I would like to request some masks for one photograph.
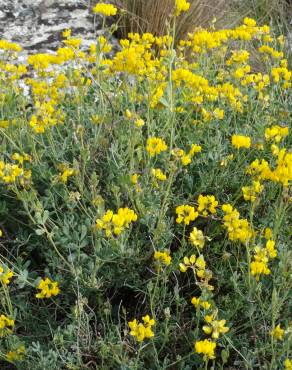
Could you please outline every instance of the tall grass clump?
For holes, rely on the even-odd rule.
[[[291,72],[285,54],[285,38],[252,18],[245,17],[240,25],[232,28],[198,28],[174,45],[177,26],[191,7],[186,0],[176,0],[169,17],[169,32],[161,36],[133,33],[120,41],[120,48],[114,52],[107,37],[101,36],[86,49],[81,48],[82,41],[65,29],[62,43],[55,54],[33,54],[23,64],[16,58],[22,47],[0,39],[0,298],[0,369],[38,370],[83,369],[266,369],[291,369],[291,269],[291,198],[290,187],[292,175],[291,130]],[[122,10],[110,4],[97,3],[92,10],[99,17],[119,15]],[[261,64],[260,72],[251,62],[250,48],[255,49]]]
[[[170,23],[172,19],[171,16],[175,10],[174,1],[170,0],[154,1],[156,0],[115,0],[114,3],[122,9],[120,26],[119,30],[122,37],[127,37],[129,32],[146,33],[151,33],[157,36],[166,35],[169,31]],[[176,42],[184,37],[196,27],[205,27],[211,25],[213,21],[216,17],[216,21],[222,22],[224,17],[227,13],[228,9],[228,0],[191,0],[189,10],[181,15],[177,20],[175,38]]]

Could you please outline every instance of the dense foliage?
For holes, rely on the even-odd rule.
[[[185,0],[176,0],[169,34],[160,38],[150,34],[129,34],[128,39],[120,40],[120,48],[114,51],[107,37],[101,36],[87,49],[81,48],[82,40],[74,38],[68,29],[63,34],[63,44],[55,54],[31,54],[24,65],[16,59],[21,46],[0,39],[0,193],[0,283],[0,345],[1,369],[208,369],[292,369],[290,349],[292,335],[291,314],[291,251],[289,247],[289,217],[291,209],[289,186],[292,176],[292,154],[289,150],[291,113],[291,72],[284,54],[286,41],[283,36],[275,37],[268,26],[258,26],[255,20],[246,17],[241,25],[231,29],[197,29],[174,48],[177,18],[190,7]],[[100,3],[92,9],[99,16],[116,15],[120,9]]]

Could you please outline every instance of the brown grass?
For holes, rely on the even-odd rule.
[[[175,0],[114,0],[114,3],[120,8],[125,10],[120,29],[122,37],[126,37],[129,32],[139,32],[137,33],[149,32],[157,36],[167,34],[169,25],[170,15],[173,12]],[[183,38],[187,33],[192,31],[196,27],[200,26],[205,27],[210,25],[215,16],[220,24],[221,22],[228,11],[228,0],[188,0],[191,4],[190,10],[188,12],[181,14],[177,21],[177,28],[176,35],[177,39]]]

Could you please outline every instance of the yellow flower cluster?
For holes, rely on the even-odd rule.
[[[96,228],[99,230],[104,230],[107,237],[111,237],[113,233],[117,236],[121,234],[124,229],[129,227],[131,223],[137,221],[137,214],[132,210],[128,208],[119,208],[117,213],[115,215],[112,210],[108,210],[101,219],[96,219]]]
[[[2,265],[0,265],[0,281],[3,285],[7,285],[11,282],[10,281],[14,274],[11,270]]]
[[[151,173],[157,180],[164,181],[167,179],[167,176],[163,173],[161,169],[157,168],[158,169],[152,168],[151,171]]]
[[[186,255],[183,259],[183,263],[180,263],[179,266],[181,272],[185,273],[189,268],[193,270],[194,274],[196,274],[199,278],[203,278],[205,274],[206,265],[203,254],[198,257],[194,256],[196,255],[191,255],[190,257],[186,257]]]
[[[175,0],[175,15],[178,16],[183,12],[184,12],[188,11],[190,7],[190,3],[188,1],[184,0]]]
[[[250,54],[247,50],[239,49],[241,50],[233,50],[231,51],[231,55],[227,61],[226,60],[226,65],[229,66],[233,65],[234,64],[238,64],[245,63],[249,60]]]
[[[267,54],[271,56],[272,58],[279,59],[283,58],[284,55],[283,52],[280,52],[272,48],[271,46],[267,45],[263,45],[258,48],[258,51],[263,54]]]
[[[206,315],[205,318],[204,318],[208,325],[204,325],[202,328],[205,334],[213,336],[212,337],[212,339],[218,339],[220,334],[224,334],[228,332],[229,328],[225,326],[226,322],[226,320],[215,320],[217,314],[216,310],[212,315]]]
[[[30,162],[31,158],[27,154],[21,155],[18,153],[14,153],[10,158],[17,163],[6,163],[0,160],[0,179],[6,184],[13,184],[17,182],[21,185],[24,186],[29,184],[31,177],[31,171],[24,168],[24,162]]]
[[[107,16],[112,16],[116,15],[118,9],[111,4],[102,3],[98,3],[93,7],[92,11],[95,13],[101,14]]]
[[[195,220],[199,215],[198,213],[193,206],[185,205],[181,205],[176,207],[176,215],[177,213],[176,223],[181,224],[182,222],[186,225],[189,225],[190,222]]]
[[[279,182],[283,184],[283,186],[287,187],[292,179],[292,153],[287,152],[285,148],[280,149],[282,150],[276,150],[275,153],[277,155],[276,166],[274,170],[271,169],[268,162],[262,158],[262,160],[256,159],[250,164],[246,170],[246,173],[253,176],[257,180],[269,180],[275,182]]]
[[[208,212],[212,214],[215,214],[216,212],[216,207],[218,206],[218,202],[215,197],[214,195],[205,195],[200,194],[198,197],[198,211],[200,215],[207,216],[208,214]]]
[[[134,113],[133,113],[127,109],[126,109],[125,113],[125,117],[133,121],[135,126],[138,128],[140,128],[144,126],[145,125],[145,121],[141,118],[140,117],[138,114]]]
[[[196,353],[203,355],[203,358],[206,362],[210,359],[214,359],[215,357],[216,340],[220,339],[219,338],[220,334],[226,334],[230,329],[225,325],[227,320],[216,320],[217,315],[218,311],[217,308],[213,313],[209,315],[205,315],[204,319],[207,325],[203,325],[202,329],[205,334],[210,335],[212,339],[206,339],[202,341],[195,341],[195,349]],[[196,300],[191,302],[197,307],[201,304],[199,299],[194,299]],[[211,306],[207,307],[207,309]]]
[[[16,350],[10,351],[6,354],[6,359],[7,361],[12,363],[16,361],[21,361],[23,359],[25,352],[25,347],[24,345],[20,345]]]
[[[60,290],[58,286],[58,282],[55,282],[50,279],[48,277],[44,279],[41,279],[38,285],[37,289],[41,290],[40,291],[40,292],[36,294],[36,298],[42,299],[45,298],[49,298],[53,296],[57,296],[60,292]]]
[[[254,253],[253,260],[250,264],[250,270],[252,275],[255,276],[256,280],[258,281],[260,277],[260,275],[268,275],[272,272],[271,271],[268,266],[269,259],[273,259],[277,257],[277,251],[275,248],[275,241],[273,240],[267,240],[264,248],[257,246],[254,249],[255,255]]]
[[[192,245],[201,249],[204,247],[205,242],[205,238],[202,231],[194,227],[191,233],[189,238]]]
[[[291,360],[287,358],[284,363],[285,366],[285,370],[292,370],[292,361]]]
[[[152,330],[152,326],[156,325],[155,324],[155,320],[151,319],[149,315],[145,315],[147,316],[142,317],[142,322],[139,323],[135,318],[133,321],[128,322],[128,324],[131,330],[130,335],[135,337],[139,343],[147,339],[154,337],[154,333]]]
[[[208,310],[211,306],[211,304],[207,301],[203,300],[199,297],[192,297],[191,302],[195,307],[196,308],[202,307],[204,310]]]
[[[5,40],[1,39],[0,40],[0,49],[6,51],[20,52],[22,49],[18,44],[9,42]]]
[[[247,243],[250,240],[254,233],[249,224],[247,219],[240,219],[240,215],[238,211],[229,204],[222,204],[222,211],[224,212],[223,221],[224,226],[228,232],[228,236],[231,241],[239,241],[243,243]]]
[[[195,154],[201,152],[202,149],[200,145],[194,144],[192,144],[191,148],[187,154],[183,149],[175,148],[172,150],[172,154],[175,158],[180,160],[183,166],[186,166],[190,164],[192,159]]]
[[[60,181],[64,183],[65,185],[67,182],[69,177],[73,176],[75,173],[74,169],[69,168],[64,165],[60,166],[62,167],[62,173],[59,174]]]
[[[202,289],[207,289],[205,290],[210,291],[214,290],[214,286],[210,285],[209,282],[212,279],[213,275],[211,271],[207,269],[206,268],[206,263],[203,255],[199,255],[197,258],[194,254],[189,257],[185,256],[182,260],[184,261],[179,264],[179,268],[182,273],[184,273],[189,269],[191,269],[196,280],[197,285]],[[199,278],[199,281],[197,281],[197,278]]]
[[[0,338],[5,336],[11,334],[14,326],[15,322],[14,320],[8,318],[6,315],[2,314],[0,316]]]
[[[150,156],[153,157],[158,154],[159,154],[164,151],[166,151],[168,147],[167,146],[163,139],[156,137],[151,137],[147,139],[147,142],[146,149]]]
[[[251,138],[247,136],[239,135],[233,135],[232,138],[232,144],[236,149],[245,148],[250,148],[251,144]]]
[[[208,339],[204,339],[204,340],[195,342],[195,349],[196,353],[203,355],[203,359],[206,361],[210,359],[215,359],[215,356],[216,342],[214,342]]]
[[[1,61],[0,62],[0,80],[4,80],[3,81],[6,85],[10,83],[11,85],[11,83],[16,85],[19,80],[27,73],[27,68],[25,65],[21,64],[18,65],[9,63],[5,63]]]
[[[283,127],[276,125],[266,129],[265,132],[265,139],[268,141],[273,141],[277,143],[279,143],[283,138],[287,136],[289,132],[289,128],[287,127]]]
[[[263,191],[264,187],[259,181],[253,181],[253,182],[252,186],[248,186],[242,187],[243,196],[246,201],[255,202],[256,198],[257,200],[257,195],[261,193]]]
[[[285,333],[284,329],[281,328],[280,324],[278,324],[274,329],[270,331],[270,335],[277,340],[283,340],[283,337]]]
[[[159,251],[155,251],[154,255],[154,259],[159,262],[167,266],[171,264],[171,259],[170,252],[168,251],[161,252]]]
[[[273,67],[271,71],[271,74],[275,83],[278,83],[284,80],[283,87],[285,89],[287,89],[291,87],[291,83],[289,81],[291,80],[292,72],[285,67]]]

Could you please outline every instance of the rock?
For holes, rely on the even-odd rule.
[[[97,17],[95,21],[95,28],[94,25],[94,16],[91,11],[94,2],[87,0],[0,0],[0,38],[19,43],[23,48],[25,53],[46,52],[55,50],[60,44],[62,31],[71,27],[73,37],[82,37],[87,45],[96,38],[97,31],[101,26],[101,19]]]

